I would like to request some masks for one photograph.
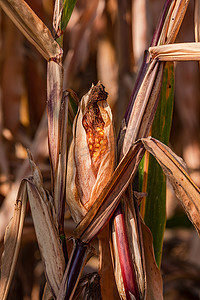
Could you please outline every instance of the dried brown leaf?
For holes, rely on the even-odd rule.
[[[189,43],[180,43],[164,45],[152,47],[149,48],[149,51],[152,58],[158,61],[184,61],[191,60],[189,61],[196,60],[200,60],[200,42],[196,43],[197,42],[193,42]]]
[[[182,159],[172,152],[172,150],[157,140],[151,137],[146,138],[141,140],[145,147],[152,155],[154,155],[158,162],[161,166],[165,174],[168,178],[172,185],[177,196],[181,202],[189,218],[195,227],[198,233],[200,234],[200,190],[195,184],[190,177],[186,171]]]
[[[31,159],[29,157],[33,172],[33,178],[30,178],[27,183],[27,188],[30,206],[36,234],[40,251],[44,265],[45,272],[48,283],[52,291],[54,296],[57,296],[64,272],[65,266],[65,262],[63,253],[59,238],[57,229],[54,224],[54,220],[52,214],[52,210],[53,208],[47,198],[46,193],[42,186],[42,178],[39,170]]]
[[[126,154],[129,149],[134,142],[138,139],[142,137],[147,136],[151,127],[156,110],[157,102],[162,80],[163,67],[164,67],[163,63],[160,64],[152,62],[149,66],[143,81],[137,93],[136,99],[134,103],[126,130],[124,138],[123,145],[121,152],[121,157]]]
[[[168,27],[166,35],[165,40],[163,41],[165,44],[174,43],[175,40],[178,33],[184,17],[190,0],[179,0],[175,1],[172,1],[172,2],[171,6],[173,7],[171,15],[169,19],[167,17],[166,20],[168,23]]]
[[[160,271],[157,266],[154,255],[153,244],[153,240],[152,235],[148,227],[141,221],[141,225],[143,241],[144,249],[145,262],[146,276],[146,291],[145,300],[162,300],[163,298],[162,278],[161,275]]]
[[[4,243],[5,247],[2,257],[1,273],[0,280],[0,300],[5,300],[6,299],[14,272],[16,264],[20,246],[23,227],[26,209],[27,195],[26,186],[26,182],[22,181],[18,192],[17,199],[15,205],[14,214],[12,219],[7,227],[6,232],[4,239]]]
[[[0,0],[0,5],[5,12],[22,32],[26,37],[37,49],[43,56],[47,60],[57,57],[59,59],[62,54],[62,50],[57,43],[53,38],[50,31],[46,26],[38,17],[32,10],[25,1],[21,0],[16,1],[14,0]]]

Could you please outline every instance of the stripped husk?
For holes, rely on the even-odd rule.
[[[73,219],[78,223],[85,215],[109,180],[114,169],[115,157],[114,148],[115,144],[111,110],[110,109],[106,101],[107,95],[102,84],[100,82],[95,86],[93,85],[87,94],[83,96],[79,105],[78,111],[73,124],[73,139],[70,147],[68,160],[67,173],[67,179],[66,198]]]

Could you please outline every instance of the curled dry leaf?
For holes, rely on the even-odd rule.
[[[2,261],[0,279],[0,300],[6,300],[9,289],[11,283],[15,268],[21,242],[22,231],[23,227],[26,209],[27,195],[26,186],[26,182],[22,180],[18,193],[17,199],[15,204],[14,213],[13,217],[7,227],[4,239],[4,243],[5,247],[4,252],[2,256]]]
[[[161,166],[165,174],[168,178],[174,189],[177,196],[181,202],[188,216],[195,227],[198,233],[200,234],[200,189],[197,187],[188,174],[185,169],[185,166],[182,159],[175,154],[171,149],[157,140],[151,137],[147,137],[149,138],[141,139],[145,147],[156,159]]]
[[[22,32],[26,37],[37,49],[43,56],[46,60],[50,60],[52,58],[57,58],[59,59],[62,54],[62,50],[57,43],[53,38],[50,31],[46,26],[38,17],[32,10],[25,1],[21,0],[16,1],[14,0],[0,0],[0,5],[5,12]]]
[[[114,169],[115,153],[115,143],[111,111],[106,101],[107,95],[102,84],[98,83],[96,86],[92,86],[88,93],[82,98],[79,107],[73,126],[73,139],[69,151],[67,171],[67,188],[66,192],[67,202],[71,212],[72,216],[76,222],[79,222],[87,212],[94,202],[108,181]]]
[[[46,193],[42,185],[42,177],[40,172],[32,160],[29,153],[29,160],[31,164],[33,172],[33,178],[30,178],[27,182],[27,188],[29,201],[36,234],[40,251],[44,265],[45,272],[48,283],[51,289],[54,296],[57,296],[64,272],[65,266],[65,262],[63,253],[59,238],[57,229],[54,224],[54,221],[52,215],[52,207],[49,202],[47,198]]]
[[[197,61],[195,60],[200,60],[200,42],[194,42],[190,43],[180,43],[164,45],[152,47],[149,48],[149,52],[152,58],[158,61],[183,61],[192,60]]]

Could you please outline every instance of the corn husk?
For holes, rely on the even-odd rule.
[[[94,202],[108,181],[113,171],[115,158],[114,149],[115,145],[111,111],[106,101],[107,97],[107,93],[104,91],[104,87],[99,83],[95,86],[92,86],[90,90],[81,100],[73,126],[73,139],[69,151],[67,171],[67,187],[66,192],[67,202],[71,212],[72,216],[76,222],[79,222],[87,212]]]

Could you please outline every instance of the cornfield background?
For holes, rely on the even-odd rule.
[[[149,46],[160,14],[164,4],[164,0],[126,0],[122,1],[112,0],[77,0],[75,7],[63,38],[64,89],[70,89],[76,92],[79,99],[90,89],[92,83],[96,84],[100,80],[109,94],[108,102],[112,110],[117,135],[131,95],[136,77],[143,58],[144,52]],[[21,180],[32,173],[27,158],[27,147],[31,150],[35,161],[42,172],[45,188],[51,191],[51,175],[48,148],[46,105],[47,92],[46,61],[27,40],[2,10],[0,10],[0,164],[0,254],[4,251],[3,240],[5,229],[12,215],[17,193]],[[167,181],[167,218],[161,267],[163,277],[164,299],[200,299],[200,242],[196,232],[176,198],[170,184]],[[200,187],[200,113],[199,68],[198,62],[175,62],[175,84],[173,117],[169,144],[175,153],[183,158],[187,165],[191,178]],[[41,299],[45,282],[45,278],[29,206],[28,205],[23,232],[21,248],[8,299]],[[189,5],[179,33],[175,42],[191,42],[195,40],[194,23],[194,4],[192,0]],[[52,25],[54,1],[50,0],[34,0],[26,2],[51,30]],[[101,283],[101,289],[103,299],[118,299],[113,273]],[[75,226],[68,210],[66,209],[64,227],[66,236],[70,237]],[[98,254],[92,257],[84,270],[85,274],[98,271]],[[72,129],[70,124],[67,131],[69,144],[71,140],[71,133]],[[98,253],[97,238],[92,243]]]

